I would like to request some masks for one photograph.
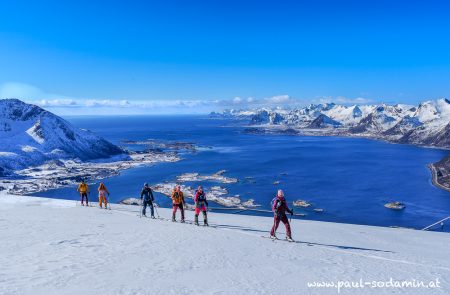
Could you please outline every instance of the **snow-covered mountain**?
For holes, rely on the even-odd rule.
[[[104,139],[87,130],[82,130],[75,127],[63,119],[37,106],[25,103],[17,99],[2,99],[0,103],[0,176],[6,174],[12,170],[25,168],[29,166],[39,165],[49,160],[72,159],[88,160],[108,157],[124,153],[123,150]]]
[[[211,112],[210,115],[211,118],[228,118],[243,119],[247,119],[252,116],[255,115],[255,111],[243,110],[227,109],[221,112]]]
[[[246,117],[251,125],[267,128],[271,126],[285,126],[299,131],[306,130],[313,133],[315,129],[321,129],[320,134],[333,134],[379,138],[394,142],[450,148],[450,101],[446,99],[441,99],[434,101],[427,101],[416,107],[402,104],[390,105],[386,104],[345,106],[332,103],[324,104],[314,104],[304,107],[292,109],[279,109],[272,110],[267,108],[249,111],[230,111],[223,113],[223,117],[237,117],[241,119]],[[214,113],[217,118],[220,114]]]

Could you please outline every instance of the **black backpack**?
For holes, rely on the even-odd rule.
[[[200,203],[204,203],[206,201],[206,197],[204,192],[200,193],[202,194],[199,194],[197,202]]]

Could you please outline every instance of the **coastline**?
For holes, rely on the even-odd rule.
[[[8,194],[19,195],[29,194],[74,185],[84,178],[90,181],[103,179],[114,176],[119,175],[121,171],[145,165],[149,165],[166,162],[176,162],[182,159],[174,152],[160,153],[162,152],[146,152],[144,153],[130,153],[128,159],[122,159],[108,158],[95,161],[84,162],[71,160],[65,160],[53,161],[39,166],[31,167],[16,172],[16,177],[0,179],[0,191],[5,190]]]
[[[280,134],[296,136],[326,137],[356,138],[370,139],[371,140],[381,141],[392,144],[405,145],[409,145],[419,147],[421,148],[447,150],[450,151],[450,147],[443,147],[416,143],[400,142],[379,136],[376,136],[371,134],[367,134],[362,133],[358,134],[351,134],[343,132],[342,131],[347,129],[342,129],[336,128],[340,131],[305,128],[299,128],[277,125],[246,125],[240,127],[244,128],[262,130],[262,132],[254,133],[255,134]],[[253,133],[248,131],[243,131],[249,134]]]
[[[429,168],[432,175],[432,184],[436,186],[436,187],[446,191],[450,192],[450,188],[447,187],[439,183],[438,179],[437,174],[436,168],[434,163],[432,163],[428,165],[428,169]]]
[[[427,145],[416,143],[404,143],[377,136],[375,136],[368,134],[362,134],[358,135],[345,133],[337,131],[334,132],[329,130],[315,129],[309,129],[295,128],[286,126],[260,125],[247,125],[241,127],[246,128],[258,130],[258,134],[272,133],[273,134],[288,134],[294,136],[305,136],[326,137],[359,138],[381,141],[392,144],[406,145],[410,145],[422,148],[435,149],[450,151],[450,147],[442,147]],[[446,191],[450,193],[450,188],[447,187],[439,183],[436,170],[435,163],[428,164],[428,167],[432,175],[432,184],[438,188]],[[450,155],[450,154],[443,157],[440,162]],[[251,132],[243,130],[251,135]],[[290,133],[286,133],[287,130]]]

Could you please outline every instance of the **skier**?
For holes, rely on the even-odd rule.
[[[199,186],[196,192],[194,197],[195,207],[195,225],[199,226],[198,218],[200,211],[202,211],[204,219],[204,226],[208,226],[209,225],[207,221],[207,213],[208,203],[206,199],[206,196],[203,190],[202,186]]]
[[[82,180],[77,189],[77,190],[80,194],[81,198],[81,205],[84,206],[84,198],[86,198],[86,206],[89,206],[88,199],[88,194],[90,194],[90,190],[88,185],[87,184],[83,178]]]
[[[176,223],[176,213],[178,208],[180,209],[181,215],[181,223],[185,223],[184,212],[185,202],[183,193],[181,190],[180,185],[176,185],[173,191],[171,196],[173,204],[173,208],[172,221]]]
[[[99,207],[102,208],[103,201],[105,204],[105,209],[107,209],[107,203],[108,205],[107,196],[109,197],[110,193],[109,192],[106,188],[104,184],[105,183],[100,183],[99,188],[98,186],[99,198]]]
[[[151,189],[148,184],[149,183],[145,183],[143,189],[142,187],[141,196],[141,201],[143,206],[142,211],[142,215],[145,216],[146,216],[146,212],[147,204],[150,208],[151,212],[151,218],[155,219],[154,213],[154,209],[153,205],[154,197]]]
[[[289,221],[286,215],[286,211],[293,215],[293,211],[289,208],[285,198],[282,190],[278,190],[277,196],[273,200],[272,209],[274,212],[274,224],[270,234],[272,239],[277,239],[276,235],[276,231],[279,225],[280,221],[283,222],[286,228],[286,239],[291,242],[293,242],[291,235],[291,230],[290,226]]]

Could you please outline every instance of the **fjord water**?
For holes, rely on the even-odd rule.
[[[240,195],[243,200],[252,198],[265,209],[269,209],[270,203],[278,188],[283,189],[289,202],[299,199],[307,200],[314,205],[311,209],[296,208],[296,212],[306,213],[305,219],[361,224],[421,228],[449,215],[450,209],[450,194],[433,186],[427,164],[440,160],[448,151],[393,144],[380,141],[356,138],[295,136],[287,135],[245,134],[241,126],[226,120],[213,120],[203,116],[123,116],[117,117],[67,117],[66,119],[77,127],[89,129],[118,145],[124,140],[145,140],[149,139],[191,142],[200,147],[196,153],[181,153],[182,161],[174,163],[163,163],[122,171],[120,175],[103,180],[111,193],[111,202],[117,202],[126,197],[137,197],[144,182],[152,184],[174,180],[177,175],[189,172],[209,174],[225,169],[226,175],[241,180],[236,184],[226,184],[204,183],[205,186],[220,185],[227,188],[231,195]],[[79,199],[74,186],[34,194],[40,196],[70,199]],[[385,208],[384,204],[391,201],[400,201],[406,204],[406,210],[396,211]],[[171,201],[166,197],[156,193],[157,202],[164,206],[169,206]],[[313,208],[325,209],[323,213],[313,212]],[[93,192],[91,198],[95,203],[97,199]],[[194,186],[198,183],[186,183]]]

